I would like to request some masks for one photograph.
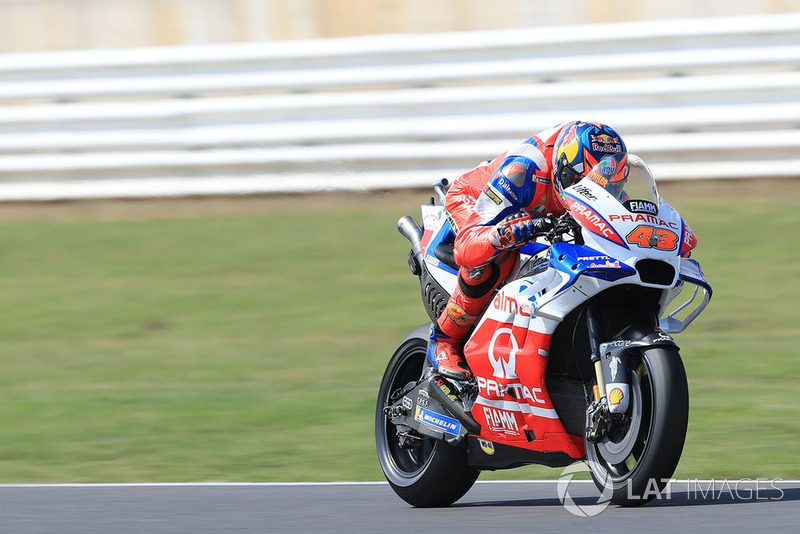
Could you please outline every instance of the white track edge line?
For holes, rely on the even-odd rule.
[[[388,485],[387,481],[338,481],[336,482],[208,482],[118,483],[45,483],[41,484],[23,483],[0,484],[0,489],[27,488],[119,488],[156,487],[286,487],[365,486]],[[688,483],[722,483],[734,481],[753,483],[774,481],[779,484],[800,484],[800,480],[774,478],[742,479],[721,479],[678,479],[672,480],[672,484]],[[497,484],[557,484],[559,479],[549,479],[547,480],[498,480],[476,481],[476,484],[484,484],[488,485]],[[571,483],[594,483],[590,480],[572,480]]]

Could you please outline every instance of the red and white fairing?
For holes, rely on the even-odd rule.
[[[471,414],[482,426],[482,436],[496,442],[508,442],[513,445],[539,451],[564,451],[577,459],[583,455],[582,440],[566,432],[548,394],[544,381],[551,337],[557,325],[556,321],[535,315],[532,302],[541,291],[553,281],[553,277],[543,277],[537,280],[518,280],[506,285],[494,298],[464,349],[465,355],[476,376],[479,392]]]
[[[587,246],[599,250],[621,262],[633,266],[637,260],[644,258],[655,259],[673,264],[677,274],[680,257],[685,255],[698,244],[694,233],[678,212],[665,200],[655,193],[652,201],[632,200],[625,202],[641,206],[638,212],[628,210],[623,203],[598,184],[589,180],[583,181],[566,189],[563,194],[563,200],[572,215],[585,229],[583,236]]]
[[[510,281],[500,288],[464,346],[464,355],[475,376],[479,392],[470,414],[481,426],[480,438],[540,452],[563,451],[577,460],[585,455],[583,437],[568,433],[560,420],[546,387],[545,378],[553,333],[567,315],[591,298],[615,285],[632,284],[663,289],[661,324],[666,332],[681,332],[704,308],[710,297],[710,291],[698,264],[686,256],[697,243],[696,237],[677,211],[658,195],[652,175],[640,159],[630,154],[631,170],[623,190],[614,192],[587,178],[565,190],[561,198],[564,206],[581,226],[584,244],[556,243],[531,252],[547,260],[547,268],[537,274]],[[442,205],[423,206],[424,231],[422,238],[423,257],[429,272],[449,292],[456,286],[456,272],[438,260],[433,251],[449,229]],[[670,303],[681,290],[686,281],[703,288],[705,296],[695,311],[682,320],[667,310]],[[631,387],[626,383],[611,381],[606,384],[611,412],[624,412],[627,408]],[[661,266],[669,265],[667,278],[651,279],[644,275],[643,259]],[[523,248],[520,264],[530,257]]]

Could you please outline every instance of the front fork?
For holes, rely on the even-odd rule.
[[[610,351],[616,344],[621,348],[626,346],[626,341],[617,341],[601,344],[601,336],[604,329],[600,321],[600,315],[594,303],[589,303],[586,308],[588,329],[591,353],[591,360],[594,370],[596,383],[593,388],[593,399],[587,410],[586,427],[586,437],[591,442],[597,442],[614,423],[622,420],[629,404],[630,386],[630,372],[627,359],[627,351]]]
[[[656,326],[644,327],[646,322],[623,333],[620,339],[603,342],[601,337],[606,330],[601,322],[601,316],[596,303],[590,302],[586,309],[591,352],[591,359],[595,374],[596,384],[593,389],[593,399],[587,410],[586,425],[586,439],[591,442],[597,443],[610,428],[624,420],[630,401],[631,368],[636,367],[636,361],[647,349],[658,346],[679,347],[670,335]],[[625,339],[625,336],[632,336],[637,340]]]

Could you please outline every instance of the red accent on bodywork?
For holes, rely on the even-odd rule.
[[[464,348],[465,357],[479,384],[479,396],[491,401],[508,403],[504,409],[496,405],[490,406],[477,402],[471,413],[482,428],[480,436],[494,442],[507,444],[535,451],[563,451],[573,458],[582,458],[585,454],[582,438],[569,435],[559,419],[536,415],[535,409],[554,411],[554,407],[547,391],[545,380],[549,348],[552,335],[533,331],[512,323],[487,319],[479,326]],[[512,413],[519,430],[515,433],[505,422],[511,421],[508,413]],[[536,437],[535,441],[528,441],[524,430],[531,430]],[[524,405],[515,409],[515,405]]]
[[[691,229],[687,223],[684,220],[683,225],[683,233],[681,245],[679,255],[683,255],[687,253],[697,245],[698,241],[695,233]]]
[[[421,241],[421,248],[423,255],[427,253],[428,246],[434,234],[433,230],[429,229],[424,229]]]
[[[603,237],[621,246],[627,248],[627,246],[611,225],[596,213],[592,208],[572,197],[568,195],[564,195],[569,207],[569,211],[575,220],[594,233]]]

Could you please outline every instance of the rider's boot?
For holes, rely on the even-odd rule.
[[[470,331],[492,298],[494,290],[500,282],[500,270],[494,263],[479,271],[466,269],[462,267],[459,272],[458,283],[444,310],[432,328],[428,349],[428,356],[442,376],[456,380],[468,380],[471,374],[462,353],[464,343]]]
[[[461,353],[464,342],[464,337],[458,338],[453,338],[443,333],[438,324],[434,324],[431,329],[428,350],[428,358],[433,362],[439,373],[443,376],[456,380],[468,380],[471,376],[470,371]]]

